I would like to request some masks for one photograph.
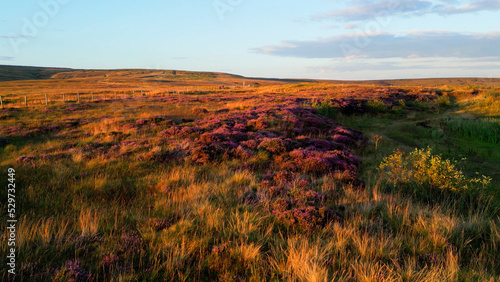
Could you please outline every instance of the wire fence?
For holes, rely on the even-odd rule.
[[[77,92],[60,94],[48,94],[12,95],[0,95],[0,104],[1,108],[15,108],[26,107],[47,106],[68,103],[80,103],[98,101],[115,100],[145,97],[164,97],[173,95],[188,94],[201,94],[209,92],[228,90],[238,88],[234,86],[194,86],[190,87],[186,87],[173,90],[142,90],[120,91]]]

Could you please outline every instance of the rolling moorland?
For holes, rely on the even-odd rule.
[[[15,168],[17,230],[16,234],[17,262],[16,277],[2,271],[1,280],[112,281],[131,280],[324,281],[499,281],[500,274],[500,79],[477,79],[471,78],[365,81],[332,81],[247,78],[230,74],[163,70],[83,70],[0,67],[0,92],[5,108],[0,110],[0,146],[1,222],[7,222],[7,204],[8,168]],[[24,96],[41,100],[46,92],[50,100],[23,107]],[[5,260],[9,251],[6,232],[2,232],[1,256]],[[61,99],[77,93],[97,95],[79,101]]]

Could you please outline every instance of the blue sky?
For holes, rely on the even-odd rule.
[[[174,69],[227,72],[254,77],[350,79],[412,78],[419,77],[500,77],[500,0],[453,1],[409,0],[396,1],[390,0],[313,0],[309,1],[281,0],[268,1],[258,0],[150,0],[146,1],[118,0],[97,1],[91,0],[26,0],[22,1],[3,1],[0,7],[0,64],[110,69],[121,68]]]

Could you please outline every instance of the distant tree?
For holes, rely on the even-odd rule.
[[[176,70],[172,70],[172,75],[176,75],[176,73],[177,75]]]

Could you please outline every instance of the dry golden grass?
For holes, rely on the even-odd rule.
[[[328,281],[328,271],[326,266],[328,257],[326,256],[330,250],[325,248],[322,248],[320,244],[309,243],[307,238],[299,237],[291,237],[286,242],[286,246],[282,245],[273,250],[273,257],[270,262],[274,269],[282,274],[286,279],[306,281]]]
[[[459,96],[457,101],[461,108],[458,113],[479,115],[482,116],[500,116],[500,92],[496,91],[485,91],[480,94],[476,95],[469,95]]]
[[[40,244],[44,245],[57,244],[62,244],[71,234],[69,222],[64,220],[59,220],[52,218],[42,218],[38,220],[33,220],[24,215],[19,220],[19,227],[17,230],[17,238],[16,245],[23,250],[32,244]]]
[[[99,229],[100,215],[98,211],[97,210],[89,209],[82,208],[78,220],[81,232],[81,235],[85,237],[89,237],[97,235]]]

